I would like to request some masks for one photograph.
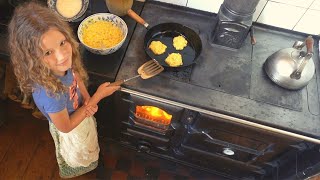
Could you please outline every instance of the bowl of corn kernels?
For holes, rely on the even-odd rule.
[[[127,36],[128,30],[127,26],[123,19],[113,14],[107,13],[98,13],[87,17],[79,25],[77,33],[79,40],[84,46],[87,50],[95,54],[103,55],[107,55],[113,53],[119,49],[123,44]]]

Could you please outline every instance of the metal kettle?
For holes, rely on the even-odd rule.
[[[314,42],[313,38],[310,36],[306,38],[305,42],[299,41],[295,42],[292,48],[288,48],[282,49],[274,53],[268,57],[263,66],[266,73],[273,82],[282,87],[287,89],[294,90],[300,89],[307,85],[312,78],[315,72],[315,67],[314,63],[312,59],[313,53],[313,46]],[[307,52],[303,51],[302,49],[306,44]]]

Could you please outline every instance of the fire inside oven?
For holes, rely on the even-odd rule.
[[[136,106],[135,117],[135,121],[144,125],[145,125],[161,129],[166,130],[167,130],[171,122],[172,116],[163,110],[157,107],[153,106]]]

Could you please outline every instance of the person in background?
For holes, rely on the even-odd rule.
[[[110,95],[120,88],[119,86],[109,86],[109,81],[100,85],[94,94],[90,96],[86,88],[88,76],[81,60],[78,43],[73,36],[73,32],[67,23],[62,20],[47,7],[33,2],[29,2],[16,7],[8,28],[9,34],[9,46],[11,58],[11,63],[21,91],[26,94],[32,94],[35,104],[48,120],[49,124],[49,129],[55,143],[56,153],[60,176],[64,178],[69,178],[81,175],[90,171],[96,168],[98,164],[99,154],[99,148],[97,136],[96,123],[94,116],[98,109],[97,105],[100,100]]]

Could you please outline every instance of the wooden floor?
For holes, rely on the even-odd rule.
[[[58,171],[57,161],[56,161],[53,141],[48,129],[48,122],[45,120],[41,120],[34,118],[31,114],[31,110],[21,108],[18,103],[8,100],[4,102],[0,100],[0,124],[2,124],[0,127],[0,179],[3,180],[20,179],[60,179]],[[95,179],[96,175],[96,171],[94,171],[75,179]],[[4,124],[1,123],[5,120]]]

